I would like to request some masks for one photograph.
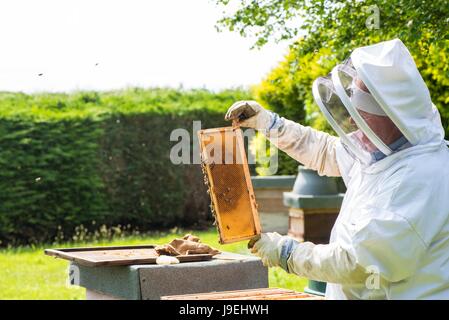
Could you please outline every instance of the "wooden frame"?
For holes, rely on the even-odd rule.
[[[134,246],[115,246],[93,247],[66,248],[58,249],[45,249],[45,254],[51,256],[68,260],[87,267],[110,266],[120,266],[140,264],[155,264],[158,256],[154,249],[156,245],[136,245]],[[189,262],[211,260],[213,256],[210,254],[195,254],[191,255],[180,255],[175,257],[181,262]]]
[[[220,243],[225,244],[250,239],[254,236],[260,234],[261,229],[255,196],[252,184],[247,161],[242,132],[239,127],[225,127],[197,131],[198,135],[201,152],[204,173],[206,177],[215,217],[220,238]],[[217,159],[212,157],[209,153],[213,147],[222,151],[220,155],[222,163],[215,163]],[[224,195],[223,188],[224,186],[230,193],[235,192],[234,196],[227,200]],[[232,154],[225,148],[229,146],[228,138],[232,138]],[[219,137],[221,138],[216,141],[210,142],[212,137]],[[229,154],[232,156],[232,163],[227,163]],[[215,168],[220,167],[220,172],[215,172]],[[223,202],[223,197],[226,202]]]

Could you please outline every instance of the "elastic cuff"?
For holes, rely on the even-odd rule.
[[[279,115],[278,114],[271,111],[267,110],[269,112],[270,116],[270,123],[267,128],[263,132],[265,136],[268,136],[271,130],[276,130],[280,128],[284,123],[284,118],[279,117]]]
[[[288,269],[288,265],[287,262],[291,254],[295,249],[299,242],[291,238],[287,238],[282,245],[280,256],[280,265],[285,271],[290,272]]]

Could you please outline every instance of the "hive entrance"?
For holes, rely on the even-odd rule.
[[[255,198],[248,167],[244,146],[243,138],[241,129],[237,127],[228,127],[212,129],[202,130],[198,132],[201,152],[202,166],[206,184],[211,197],[212,207],[220,237],[220,243],[229,243],[246,239],[249,239],[255,235],[260,234],[260,225]]]

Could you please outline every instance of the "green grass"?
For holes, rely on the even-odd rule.
[[[83,288],[66,285],[68,261],[45,256],[43,252],[44,248],[54,247],[87,246],[120,245],[155,244],[162,244],[168,242],[175,237],[180,236],[190,231],[174,231],[170,233],[154,233],[149,235],[128,237],[107,242],[103,241],[90,242],[90,243],[63,244],[35,247],[23,247],[0,250],[0,299],[84,299],[86,293]],[[302,291],[306,283],[306,279],[288,274],[279,268],[270,268],[269,273],[269,287],[282,287]],[[215,230],[209,231],[197,231],[191,232],[200,237],[202,241],[221,250],[245,254],[250,254],[246,246],[246,241],[227,245],[218,244],[218,237]]]

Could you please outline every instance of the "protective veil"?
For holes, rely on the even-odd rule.
[[[385,112],[383,108],[369,92],[362,80],[357,74],[350,58],[342,64],[337,65],[327,77],[321,77],[314,81],[312,92],[316,102],[331,125],[340,137],[343,144],[349,152],[365,164],[370,164],[407,147],[412,146]]]
[[[449,292],[449,152],[444,139],[444,132],[438,111],[432,103],[429,92],[408,50],[399,39],[355,49],[349,61],[335,67],[330,76],[316,80],[313,90],[321,109],[338,134],[339,139],[280,117],[272,127],[276,129],[276,146],[321,175],[342,176],[348,188],[328,245],[315,245],[311,243],[298,243],[290,238],[281,241],[279,264],[289,272],[313,279],[328,282],[326,297],[330,299],[448,299]]]

